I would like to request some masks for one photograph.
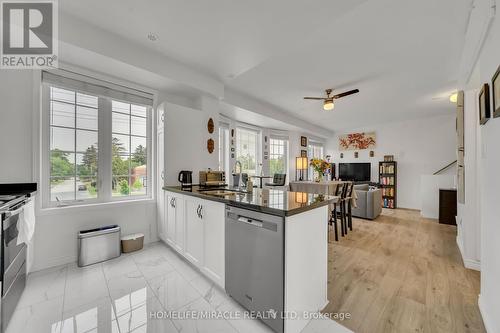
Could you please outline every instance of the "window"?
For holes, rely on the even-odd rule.
[[[103,87],[104,83],[98,85],[42,71],[42,124],[42,149],[41,153],[42,165],[42,203],[44,207],[70,204],[82,202],[106,202],[118,197],[123,199],[129,197],[139,198],[150,197],[148,173],[150,162],[151,113],[152,97],[141,97]]]
[[[112,100],[112,196],[146,195],[147,181],[147,112],[146,107]]]
[[[259,134],[257,131],[245,128],[238,127],[236,133],[237,131],[236,144],[236,159],[241,162],[242,166],[242,173],[246,173],[250,176],[257,174],[258,154],[258,141]]]
[[[229,125],[224,123],[220,123],[219,132],[219,171],[225,171],[226,175],[225,176],[227,180],[229,176],[228,174],[229,170]]]
[[[98,156],[98,126],[97,122],[98,106],[98,97],[54,87],[50,87],[50,201],[69,201],[73,200],[95,198],[97,194]]]
[[[270,175],[274,177],[274,174],[288,174],[288,140],[281,138],[271,137],[269,141],[270,157],[269,155],[270,171]]]
[[[315,158],[323,159],[324,157],[324,149],[322,144],[321,143],[311,142],[308,146],[308,158],[309,160]],[[313,179],[314,177],[314,169],[311,167],[309,167],[309,179]]]

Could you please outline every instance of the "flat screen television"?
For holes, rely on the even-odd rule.
[[[358,182],[364,181],[369,182],[371,179],[371,163],[339,163],[339,178],[343,180],[357,181]]]

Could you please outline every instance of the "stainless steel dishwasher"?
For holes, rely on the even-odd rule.
[[[282,316],[284,309],[284,218],[229,206],[226,206],[226,239],[225,243],[226,269],[225,285],[227,293],[240,304],[250,311],[256,311],[260,319],[275,331],[280,333],[284,331],[284,323]]]

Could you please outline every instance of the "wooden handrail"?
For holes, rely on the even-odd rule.
[[[442,172],[450,167],[456,163],[457,163],[457,160],[456,160],[452,162],[447,165],[434,173],[433,175],[436,175]]]

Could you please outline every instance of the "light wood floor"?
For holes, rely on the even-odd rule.
[[[323,312],[332,313],[350,313],[351,319],[337,322],[356,332],[485,332],[477,303],[480,279],[479,272],[464,268],[456,242],[456,227],[438,224],[435,220],[421,218],[418,211],[400,210],[385,210],[376,221],[353,219],[353,231],[338,242],[332,241],[329,246],[329,271],[328,294],[330,302]]]

